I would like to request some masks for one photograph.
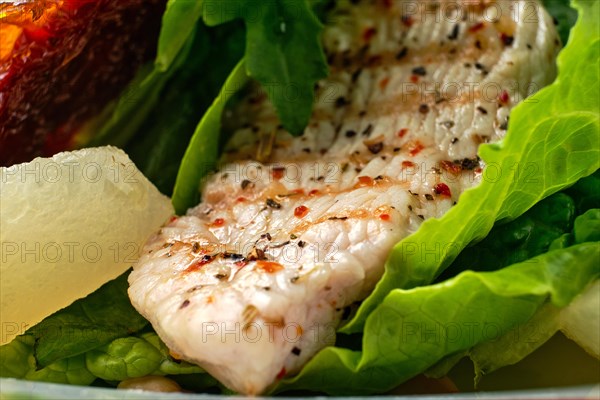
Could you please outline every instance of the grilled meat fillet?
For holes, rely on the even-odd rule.
[[[229,387],[244,394],[261,394],[280,377],[297,372],[318,350],[334,342],[336,330],[348,306],[366,297],[382,275],[385,260],[393,245],[419,228],[424,219],[440,217],[459,199],[461,193],[481,181],[483,164],[477,156],[478,144],[500,140],[506,132],[510,109],[527,95],[552,81],[556,72],[554,61],[559,45],[551,19],[539,5],[530,1],[465,1],[440,2],[364,1],[355,6],[341,1],[331,13],[323,38],[331,69],[331,76],[318,84],[314,114],[302,137],[293,137],[284,131],[264,94],[253,92],[225,117],[235,132],[224,153],[222,168],[205,183],[202,203],[168,224],[148,242],[129,279],[129,293],[135,307],[149,320],[165,343],[184,358],[200,365]],[[448,16],[450,2],[463,16]]]

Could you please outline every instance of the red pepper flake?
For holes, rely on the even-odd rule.
[[[453,162],[446,160],[442,160],[441,163],[442,168],[447,171],[454,175],[457,175],[461,173],[462,169],[461,165],[459,165]]]
[[[208,255],[204,255],[200,260],[194,263],[182,272],[184,273],[188,273],[195,272],[201,269],[203,266],[208,264],[214,260],[214,256]]]
[[[419,76],[413,74],[412,76],[411,74],[410,81],[415,84],[419,82],[420,79]]]
[[[245,267],[248,263],[247,261],[238,261],[233,264],[240,268],[241,268]]]
[[[469,32],[474,33],[484,28],[485,24],[482,22],[480,22],[474,25],[469,28]]]
[[[245,197],[238,197],[236,201],[239,203],[244,202],[247,200]]]
[[[441,195],[439,196],[451,197],[451,192],[448,186],[444,183],[439,183],[434,186],[434,190],[436,194]]]
[[[302,189],[295,189],[291,191],[290,194],[297,195],[304,195],[304,190]]]
[[[358,180],[359,181],[357,185],[359,187],[372,186],[373,184],[373,180],[371,177],[365,176],[360,176],[359,175]]]
[[[373,27],[369,27],[371,28],[366,28],[363,32],[363,40],[367,42],[369,42],[376,33],[378,31]]]
[[[277,180],[283,178],[285,171],[285,167],[274,167],[272,170],[272,177]]]
[[[215,219],[211,225],[211,226],[216,227],[220,227],[224,225],[225,224],[225,220],[222,218],[219,218]]]
[[[411,168],[415,166],[415,163],[414,163],[410,161],[403,161],[402,164],[402,168]]]
[[[262,261],[257,261],[257,267],[268,273],[274,273],[283,270],[283,266],[280,264],[275,262],[265,261],[260,260]]]
[[[173,223],[171,222],[177,221],[178,217],[177,216],[173,216],[169,219],[169,223]]]
[[[505,90],[503,90],[500,94],[498,99],[501,104],[508,104],[510,97],[507,91]]]
[[[391,218],[389,214],[382,214],[378,217],[382,220],[385,221],[390,221]]]
[[[401,138],[405,136],[408,132],[408,129],[404,128],[403,129],[399,129],[401,130],[397,133],[397,136]]]
[[[419,141],[415,141],[417,142],[412,143],[409,148],[409,154],[410,156],[414,156],[420,153],[424,148],[424,147]]]
[[[285,368],[286,367],[282,367],[282,368],[276,376],[276,380],[280,380],[285,376],[287,372]]]
[[[319,190],[315,189],[314,189],[308,192],[309,197],[310,196],[315,196],[319,194],[320,193]]]
[[[379,83],[379,87],[380,85],[381,90],[384,90],[387,86],[389,83],[390,79],[389,77],[385,77],[387,78],[383,78]]]
[[[409,27],[410,27],[414,24],[414,20],[411,16],[403,15],[401,18],[401,20],[404,26]]]
[[[478,174],[482,172],[483,171],[481,167],[476,167],[474,170],[474,172]]]
[[[309,210],[306,206],[302,205],[295,208],[294,213],[295,217],[300,218],[302,218],[306,216]]]

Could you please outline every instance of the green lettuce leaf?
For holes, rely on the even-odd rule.
[[[53,314],[28,330],[26,334],[32,336],[36,342],[35,349],[35,357],[39,366],[47,366],[59,360],[76,356],[108,343],[116,339],[138,331],[145,327],[148,323],[132,306],[127,294],[127,273],[107,283],[86,298],[78,300],[68,307]]]
[[[464,249],[448,268],[438,277],[437,281],[446,280],[465,270],[488,271],[496,270],[515,263],[523,261],[548,251],[551,245],[557,240],[571,236],[576,209],[574,200],[564,192],[560,192],[542,200],[524,214],[513,221],[494,227],[484,239],[473,246]],[[561,247],[567,247],[573,243],[569,242],[566,246]]]
[[[410,288],[432,282],[468,244],[483,239],[489,232],[495,222],[516,218],[542,199],[571,185],[581,178],[589,175],[600,168],[600,95],[599,90],[600,51],[599,40],[600,2],[574,1],[580,17],[572,32],[569,44],[558,57],[559,74],[556,81],[519,105],[511,112],[511,123],[505,139],[499,143],[480,146],[480,156],[487,164],[480,184],[462,195],[458,203],[443,218],[427,220],[417,232],[397,244],[388,258],[384,275],[373,292],[362,304],[355,318],[343,328],[342,332],[351,333],[361,331],[369,315],[394,288]],[[435,255],[427,256],[432,249]]]
[[[175,0],[169,0],[166,7],[162,20],[161,32],[159,37],[158,48],[155,64],[157,70],[163,72],[168,70],[171,66],[179,53],[192,35],[197,21],[201,18],[203,6],[203,1]]]
[[[600,254],[600,242],[591,242],[549,252],[528,260],[494,272],[480,272],[466,271],[454,278],[438,284],[406,290],[398,289],[392,291],[366,322],[362,352],[333,347],[326,348],[310,361],[297,376],[283,381],[275,391],[316,388],[329,394],[363,394],[383,392],[428,369],[447,356],[468,350],[479,344],[496,340],[529,321],[548,300],[554,307],[565,307],[592,282],[600,276],[597,260]]]
[[[282,0],[266,1],[258,0],[241,2],[236,0],[205,0],[203,16],[205,22],[210,26],[221,24],[236,19],[243,19],[247,29],[246,53],[245,57],[247,74],[260,82],[274,106],[283,125],[291,134],[300,135],[306,126],[311,115],[314,96],[314,83],[328,75],[328,69],[321,43],[320,36],[323,27],[305,0]]]
[[[218,93],[228,74],[242,56],[244,51],[244,30],[242,25],[229,24],[210,29],[200,22],[195,31],[190,51],[182,65],[165,86],[160,95],[161,101],[152,110],[133,138],[125,148],[131,159],[147,178],[151,180],[162,193],[171,196],[180,164],[188,144],[199,121]]]
[[[121,381],[130,378],[134,378],[149,375],[158,370],[163,359],[161,352],[151,344],[145,340],[137,337],[130,336],[114,340],[109,344],[88,352],[85,354],[85,363],[89,371],[94,375],[108,381]]]
[[[188,208],[198,204],[200,196],[200,187],[202,178],[215,168],[218,156],[219,134],[221,127],[221,117],[223,110],[229,99],[245,86],[248,80],[245,70],[245,62],[241,61],[230,74],[217,97],[202,118],[195,131],[183,157],[176,180],[172,198],[172,203],[177,214],[183,214]]]
[[[84,356],[80,355],[59,360],[41,368],[36,362],[34,352],[35,338],[30,335],[23,335],[16,338],[10,343],[0,347],[0,377],[7,377],[24,379],[28,380],[80,385],[89,385],[97,378],[86,369]]]

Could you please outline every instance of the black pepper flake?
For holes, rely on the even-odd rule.
[[[455,24],[451,32],[447,37],[450,40],[455,40],[458,38],[460,30],[460,26],[457,24]]]
[[[228,275],[220,273],[214,275],[215,278],[221,280],[229,277],[228,276]]]
[[[455,137],[451,140],[451,144],[456,144],[459,140],[459,139]]]
[[[298,241],[297,245],[299,246],[297,247],[304,248],[306,244],[307,243],[301,240],[299,241]]]
[[[361,117],[364,117],[367,113],[367,111],[365,110],[361,110],[363,111],[360,111],[358,115]]]
[[[422,76],[426,76],[427,72],[425,68],[426,67],[421,66],[413,69],[412,72],[415,75]]]
[[[359,68],[352,74],[351,79],[354,84],[358,79],[362,72],[362,68]]]
[[[346,130],[345,136],[349,138],[351,138],[355,136],[356,136],[356,131],[352,130],[348,130],[347,132]]]
[[[408,209],[411,211],[413,211],[413,207],[410,205],[408,205]]]
[[[291,353],[297,356],[299,356],[301,353],[301,349],[297,347],[293,347],[293,350],[292,348]]]
[[[408,53],[408,49],[407,47],[403,47],[395,56],[396,60],[400,60],[404,58],[407,54]]]
[[[274,209],[281,209],[281,204],[276,202],[276,201],[270,198],[267,198],[266,201],[266,205]]]
[[[347,100],[342,96],[341,96],[337,98],[335,102],[335,106],[339,108],[344,106],[344,105],[348,104]]]
[[[393,150],[394,153],[396,153],[400,151],[402,149],[399,147],[395,147]]]
[[[481,50],[482,48],[482,46],[480,40],[476,40],[475,45],[476,48]]]
[[[226,259],[230,259],[235,262],[242,261],[246,260],[245,259],[245,257],[241,254],[236,253],[224,252],[223,254],[222,252],[222,257]]]
[[[270,241],[272,240],[272,236],[267,232],[268,233],[261,234],[260,238],[262,239],[266,239],[265,238]]]
[[[374,179],[377,180],[382,180],[383,178],[383,176],[381,175],[376,176]]]
[[[264,288],[263,286],[263,290],[268,291],[270,291],[271,288],[269,286],[265,286]]]
[[[371,124],[369,124],[362,133],[363,136],[366,136],[369,137],[373,130],[373,125]]]
[[[205,255],[201,258],[200,262],[203,264],[205,264],[213,261],[214,257],[215,256],[209,255]]]
[[[342,320],[345,320],[349,318],[351,313],[351,308],[349,306],[344,308],[342,316]]]
[[[271,249],[283,247],[291,243],[289,242],[291,241],[284,241],[270,246]]]
[[[249,261],[266,260],[267,260],[265,253],[262,249],[257,248],[253,248],[253,250],[249,253],[247,258]]]
[[[291,278],[290,281],[292,283],[296,283],[299,279],[299,277],[297,276],[295,276]]]
[[[306,153],[311,153],[311,149],[307,147],[308,148],[303,148],[302,151]]]
[[[195,254],[196,253],[200,250],[200,244],[198,242],[194,242],[192,246],[192,250]]]
[[[440,124],[441,125],[445,127],[445,128],[450,129],[454,127],[455,125],[456,124],[452,121],[445,121]]]
[[[425,219],[423,215],[419,214],[420,215],[416,215],[421,219],[424,220]]]
[[[469,158],[465,158],[461,160],[454,160],[453,163],[461,166],[462,169],[467,170],[472,170],[478,167],[479,167],[480,157],[476,157],[471,159]]]
[[[430,110],[429,106],[426,104],[421,104],[419,107],[419,112],[423,114],[427,114]]]
[[[478,106],[477,109],[481,114],[487,115],[488,113],[488,111],[484,108],[480,106]]]
[[[241,186],[242,190],[245,190],[251,183],[252,182],[246,179],[241,182]]]
[[[434,197],[430,194],[425,194],[425,196],[426,200],[430,201],[434,200]]]
[[[383,147],[384,147],[383,142],[379,142],[377,143],[371,144],[367,146],[367,147],[372,154],[377,154],[382,151]]]
[[[186,308],[188,305],[189,307],[190,301],[186,299],[187,300],[184,300],[181,304],[179,308],[180,309]]]
[[[297,239],[297,235],[296,235],[292,233],[291,235],[290,233],[290,239],[294,240]]]
[[[331,217],[327,219],[330,220],[340,220],[344,221],[348,219],[348,217],[340,217],[334,216],[336,217]]]
[[[514,37],[512,36],[506,35],[502,35],[501,37],[502,41],[505,46],[512,46],[512,45],[514,41]]]
[[[526,45],[529,50],[533,50],[531,49],[533,48],[531,44],[527,43],[529,44]]]

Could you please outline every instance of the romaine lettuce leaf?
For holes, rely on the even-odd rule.
[[[397,244],[387,260],[385,273],[374,291],[362,304],[355,318],[341,330],[347,333],[360,332],[368,316],[393,288],[409,288],[429,283],[439,275],[467,245],[486,237],[495,222],[516,218],[540,200],[573,184],[581,178],[589,175],[600,168],[600,108],[599,77],[600,63],[599,2],[573,1],[579,12],[579,19],[573,30],[568,44],[558,57],[559,76],[554,83],[518,105],[511,113],[511,123],[505,139],[499,143],[480,146],[480,156],[487,164],[480,184],[462,195],[458,203],[443,218],[427,220],[417,232]],[[427,257],[425,252],[432,249],[435,255]]]
[[[391,292],[369,318],[365,326],[362,352],[333,347],[326,348],[310,361],[297,376],[283,381],[275,391],[316,388],[329,394],[363,394],[383,392],[428,369],[446,356],[466,351],[481,343],[497,340],[528,322],[548,300],[556,307],[565,307],[592,282],[600,277],[597,261],[600,253],[600,242],[590,242],[546,253],[529,260],[492,272],[478,272],[466,271],[454,278],[438,284],[406,290],[398,289]]]

